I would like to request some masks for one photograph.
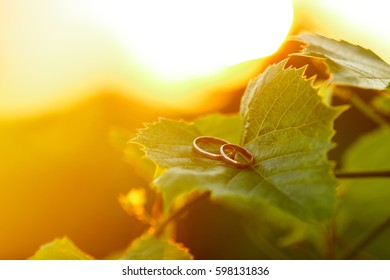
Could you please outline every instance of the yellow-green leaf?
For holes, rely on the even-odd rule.
[[[147,124],[145,129],[140,130],[138,135],[130,141],[133,142],[142,144],[147,157],[159,165],[167,168],[177,166],[193,166],[202,165],[204,159],[200,157],[194,157],[191,145],[193,140],[198,136],[200,136],[200,131],[196,128],[194,124],[181,121],[176,121],[160,118],[157,123],[151,124]]]
[[[242,129],[241,142],[255,157],[255,165],[251,168],[243,170],[229,166],[219,161],[206,159],[194,153],[192,149],[192,140],[201,134],[201,128],[197,128],[197,123],[187,123],[180,121],[161,120],[141,131],[135,140],[145,146],[146,155],[158,164],[169,168],[163,175],[156,179],[155,183],[163,194],[168,209],[177,197],[195,190],[202,191],[211,191],[211,197],[226,204],[241,208],[249,205],[268,204],[275,206],[301,218],[321,220],[328,218],[334,211],[336,179],[331,175],[331,165],[326,158],[326,154],[332,146],[330,139],[333,134],[333,122],[342,110],[326,106],[309,81],[302,77],[304,69],[284,69],[285,61],[266,69],[265,73],[256,79],[244,95],[241,111],[244,122]],[[229,118],[225,118],[227,127],[229,125]],[[214,119],[209,118],[211,127]],[[216,132],[222,124],[216,126]]]
[[[71,240],[66,237],[60,239],[56,239],[49,243],[42,245],[38,251],[31,257],[28,259],[35,260],[89,260],[93,258],[87,254],[77,247]]]
[[[133,170],[147,182],[151,182],[156,174],[156,165],[149,159],[145,157],[145,152],[143,151],[141,146],[134,143],[127,143],[124,149],[124,156],[126,161],[132,166]]]
[[[210,114],[205,116],[200,117],[194,121],[195,126],[197,127],[202,135],[212,136],[221,138],[231,143],[235,144],[239,144],[242,127],[242,120],[241,115],[234,115]]]
[[[360,46],[354,45],[344,41],[339,41],[327,38],[319,35],[305,33],[292,37],[307,44],[301,52],[300,55],[322,59],[325,61],[329,68],[331,75],[331,82],[336,84],[360,87],[370,89],[381,90],[390,89],[390,66],[373,52]]]
[[[123,129],[113,128],[110,132],[109,137],[111,144],[123,153],[124,160],[132,167],[134,172],[141,177],[147,182],[151,182],[153,179],[156,172],[156,167],[150,159],[146,158],[141,146],[134,143],[129,143],[129,138],[135,136],[128,131]]]
[[[153,236],[149,234],[144,234],[133,242],[126,251],[119,259],[134,260],[189,260],[193,259],[192,255],[190,254],[188,249],[181,244],[171,241],[158,238]]]

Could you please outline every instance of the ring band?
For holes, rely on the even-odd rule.
[[[250,167],[253,165],[254,159],[253,155],[246,149],[240,146],[233,144],[229,144],[229,143],[221,146],[220,151],[221,156],[222,154],[222,160],[229,164],[242,169]],[[231,157],[225,152],[227,150],[232,150],[236,152],[234,154],[239,153],[244,156],[247,162],[240,162]]]
[[[215,160],[219,160],[223,159],[223,155],[218,153],[219,154],[209,152],[199,147],[200,142],[201,143],[210,143],[220,145],[225,145],[230,143],[222,139],[216,137],[206,136],[201,136],[196,138],[195,138],[193,142],[193,147],[194,151],[203,156],[207,158]],[[234,157],[235,153],[235,151],[233,151],[233,153],[229,155],[225,153],[226,158],[227,157]]]

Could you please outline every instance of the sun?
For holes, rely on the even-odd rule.
[[[293,9],[291,0],[262,1],[254,0],[232,1],[176,1],[172,0],[158,1],[124,1],[120,0],[110,1],[88,1],[78,2],[77,7],[82,3],[83,14],[112,33],[127,49],[132,59],[139,65],[157,77],[166,80],[180,80],[213,74],[229,66],[269,55],[276,51],[286,37],[293,21]]]
[[[208,93],[245,84],[254,70],[256,59],[270,55],[276,51],[288,35],[293,19],[293,6],[291,0],[260,1],[256,0],[226,1],[204,1],[145,0],[139,1],[117,0],[67,0],[26,2],[23,11],[17,1],[5,0],[0,11],[0,33],[1,41],[0,52],[2,57],[0,83],[0,117],[34,114],[64,108],[102,91],[116,92],[160,108],[187,110],[203,106]]]

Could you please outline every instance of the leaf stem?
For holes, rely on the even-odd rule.
[[[367,103],[355,93],[352,93],[350,98],[352,105],[354,105],[357,109],[374,122],[381,126],[389,126],[389,123],[381,116],[373,110],[370,106],[366,104]]]
[[[390,170],[376,171],[357,171],[355,172],[351,171],[335,170],[334,173],[337,178],[341,178],[345,179],[352,178],[363,178],[382,177],[390,177]]]
[[[374,227],[356,243],[345,255],[343,259],[351,259],[353,258],[366,246],[378,236],[388,227],[390,226],[390,216],[385,219],[385,220],[378,224]]]
[[[160,224],[157,226],[153,234],[154,236],[159,237],[160,237],[168,225],[182,215],[188,210],[190,206],[199,201],[209,197],[211,192],[207,191],[202,193],[184,205],[180,208],[175,211],[169,216]]]

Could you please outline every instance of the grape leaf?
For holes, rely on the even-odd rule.
[[[130,143],[134,142],[143,145],[147,157],[159,165],[167,168],[177,166],[194,166],[201,165],[201,163],[205,161],[201,156],[195,157],[194,156],[191,146],[193,139],[200,135],[200,132],[195,125],[181,121],[173,121],[161,118],[160,118],[157,123],[146,125],[145,129],[140,130],[138,135],[130,141]]]
[[[345,181],[342,196],[342,203],[338,217],[338,227],[341,235],[347,240],[355,240],[364,234],[369,229],[380,223],[390,216],[390,180],[387,178],[369,178],[365,179],[351,179]],[[367,134],[357,140],[348,150],[344,155],[343,164],[344,170],[357,171],[370,171],[390,170],[390,164],[389,158],[390,152],[390,129],[381,128]],[[390,259],[390,228],[387,231],[371,242],[367,249],[369,253],[374,254],[377,258]]]
[[[147,125],[145,129],[140,130],[138,135],[129,142],[134,142],[143,145],[147,157],[162,167],[167,168],[182,166],[192,167],[197,166],[221,165],[221,162],[211,161],[203,157],[195,154],[192,149],[192,143],[195,138],[202,135],[209,135],[229,139],[234,143],[239,137],[241,129],[241,120],[239,116],[232,116],[213,115],[197,119],[194,124],[183,121],[176,121],[160,118],[158,122],[153,124]],[[218,125],[211,128],[215,120]]]
[[[109,139],[112,145],[116,148],[123,153],[124,160],[130,165],[135,173],[142,178],[147,182],[151,182],[156,172],[156,166],[152,161],[147,158],[145,158],[145,154],[140,145],[133,143],[129,143],[128,139],[135,136],[126,130],[117,128],[112,128],[109,135]]]
[[[144,234],[139,238],[132,242],[132,243],[126,251],[120,258],[126,260],[189,260],[193,259],[187,248],[180,244],[172,241],[164,240],[153,236],[149,234]]]
[[[49,243],[42,245],[38,251],[31,257],[28,259],[35,260],[89,260],[93,258],[78,248],[71,240],[66,237],[60,239],[56,239]]]
[[[284,69],[286,60],[270,67],[249,86],[243,98],[241,109],[244,125],[241,135],[241,143],[255,156],[256,164],[253,168],[240,170],[218,161],[203,158],[192,151],[192,140],[202,134],[196,123],[188,123],[181,121],[160,120],[141,131],[134,140],[144,146],[146,155],[158,164],[170,168],[154,182],[163,194],[168,208],[173,202],[178,196],[195,190],[211,191],[212,198],[221,200],[226,204],[245,208],[245,205],[260,203],[269,203],[302,218],[322,220],[329,217],[333,212],[335,201],[335,179],[330,173],[331,166],[326,157],[326,153],[332,146],[330,138],[333,134],[332,122],[342,110],[325,106],[310,81],[303,78],[304,69]],[[219,136],[218,132],[221,125],[216,126],[215,136]],[[225,127],[230,125],[227,117]],[[238,134],[241,129],[235,129]]]
[[[156,167],[154,163],[149,159],[145,157],[145,154],[140,145],[133,143],[127,143],[124,152],[124,157],[126,162],[130,164],[134,171],[148,183],[152,181],[156,173]]]
[[[338,41],[314,34],[303,33],[292,38],[303,42],[307,44],[303,49],[300,54],[294,54],[323,59],[328,66],[331,74],[331,82],[336,84],[352,86],[370,89],[381,90],[390,89],[390,66],[373,52],[360,46],[351,44],[345,41]]]
[[[240,115],[229,115],[213,114],[200,117],[194,121],[195,126],[197,127],[202,135],[212,136],[221,138],[231,143],[235,144],[239,144],[242,127],[242,119]]]

